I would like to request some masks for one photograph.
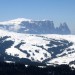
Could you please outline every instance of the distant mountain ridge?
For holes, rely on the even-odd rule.
[[[60,24],[60,26],[59,27],[55,27],[53,21],[46,20],[40,21],[34,21],[29,19],[21,18],[17,18],[19,19],[9,20],[11,21],[0,22],[0,29],[11,31],[22,33],[33,34],[71,34],[71,32],[67,24],[66,23]]]

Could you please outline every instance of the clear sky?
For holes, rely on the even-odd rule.
[[[26,18],[34,20],[42,20],[44,19],[54,21],[55,26],[59,26],[60,23],[67,22],[67,23],[73,34],[75,34],[75,0],[0,0],[0,21],[2,21],[18,18]]]

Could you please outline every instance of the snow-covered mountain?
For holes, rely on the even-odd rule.
[[[70,34],[71,32],[66,23],[60,24],[60,26],[59,27],[55,27],[53,21],[46,20],[40,21],[35,21],[28,19],[23,18],[19,18],[17,19],[16,19],[8,21],[0,22],[0,29],[11,31],[22,33],[35,34]]]
[[[26,34],[20,33],[10,32],[2,30],[0,30],[0,61],[11,62],[15,62],[30,63],[34,62],[48,64],[46,65],[55,64],[67,64],[74,65],[75,63],[75,57],[74,59],[75,55],[75,36],[73,35],[66,35],[50,34]]]

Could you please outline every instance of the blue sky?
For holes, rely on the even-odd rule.
[[[18,18],[26,18],[36,20],[42,20],[44,19],[54,21],[55,26],[59,26],[60,23],[67,22],[67,23],[73,34],[75,34],[75,0],[0,0],[0,21],[2,21]]]

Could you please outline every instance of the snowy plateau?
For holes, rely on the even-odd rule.
[[[60,27],[56,28],[54,26],[53,22],[49,21],[35,21],[37,22],[27,19],[22,18],[20,19],[12,20],[10,21],[0,22],[0,61],[3,61],[9,63],[13,63],[18,62],[28,64],[34,64],[32,63],[39,64],[39,63],[42,64],[50,65],[59,64],[57,65],[67,64],[74,67],[75,65],[75,35],[60,35],[63,34],[70,34],[70,31],[67,25],[64,22],[64,25],[60,25]],[[48,26],[52,27],[50,28],[52,29],[48,29],[49,28]],[[60,32],[60,33],[57,32],[61,31]],[[39,23],[39,27],[38,25]],[[46,27],[45,25],[46,23]],[[43,25],[45,26],[42,26]],[[47,27],[47,30],[46,28]],[[65,32],[67,33],[64,33]]]

